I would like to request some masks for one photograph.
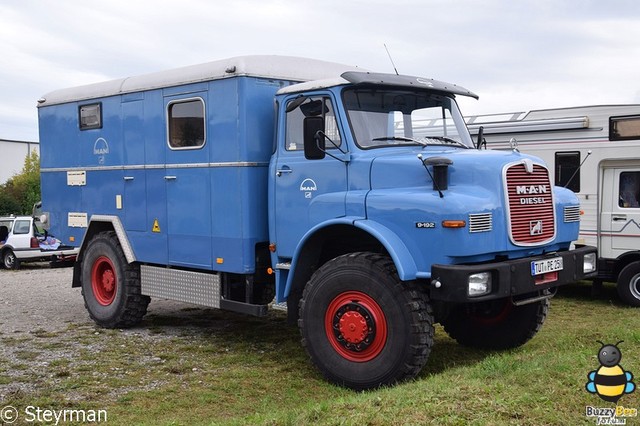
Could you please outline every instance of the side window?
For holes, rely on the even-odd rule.
[[[303,121],[305,117],[316,116],[322,116],[325,121],[325,128],[324,133],[333,143],[327,141],[326,144],[327,149],[335,149],[335,146],[341,146],[341,138],[336,118],[330,99],[326,97],[317,97],[308,99],[298,107],[288,112],[286,116],[286,131],[285,146],[287,151],[296,151],[304,149],[303,131]],[[289,104],[296,101],[294,98]]]
[[[580,172],[578,171],[580,164],[580,152],[557,152],[555,155],[555,185],[559,186],[566,187],[576,193],[580,191]]]
[[[30,225],[31,225],[29,220],[17,220],[15,223],[13,231],[14,235],[23,234],[29,234],[30,230]]]
[[[205,145],[205,114],[204,101],[200,98],[189,99],[171,102],[168,105],[168,142],[171,149],[198,149]]]
[[[626,208],[636,208],[640,207],[640,172],[620,172],[619,187],[619,207]]]
[[[80,130],[85,130],[102,128],[102,122],[101,103],[96,103],[92,104],[83,105],[79,106],[79,126]]]
[[[609,122],[609,139],[613,141],[618,140],[640,139],[640,116],[627,116],[623,117],[610,117]]]

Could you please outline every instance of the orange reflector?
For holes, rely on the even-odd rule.
[[[580,210],[580,215],[584,215],[585,214],[584,210]]]
[[[442,226],[445,228],[464,228],[466,225],[466,221],[462,220],[446,220],[442,221]]]
[[[267,273],[270,275],[272,275],[274,271],[273,270],[270,266],[267,270]]]
[[[74,236],[70,236],[69,239],[70,242],[74,242],[75,241],[75,237]]]
[[[216,261],[217,264],[223,264],[224,262],[223,258],[217,258]]]

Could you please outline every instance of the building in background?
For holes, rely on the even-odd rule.
[[[0,139],[0,185],[5,183],[10,178],[21,171],[24,165],[24,159],[34,151],[39,154],[39,143],[37,142],[20,141]]]

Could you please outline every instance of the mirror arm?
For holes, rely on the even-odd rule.
[[[485,150],[486,148],[486,141],[484,137],[484,127],[480,125],[477,137],[477,145],[476,147],[479,151],[484,146]]]
[[[349,159],[342,159],[334,155],[325,149],[320,148],[319,139],[323,138],[327,140],[336,148],[343,154],[348,155],[347,151],[343,151],[331,138],[329,138],[323,131],[319,130],[316,133],[315,137],[317,141],[317,146],[319,150],[323,152],[327,155],[335,159],[344,163],[348,163]]]

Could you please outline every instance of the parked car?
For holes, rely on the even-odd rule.
[[[21,262],[48,261],[55,263],[74,261],[78,252],[77,248],[62,245],[60,241],[46,232],[42,227],[38,219],[30,216],[10,216],[8,217],[0,217],[0,266],[9,269],[19,269]]]

